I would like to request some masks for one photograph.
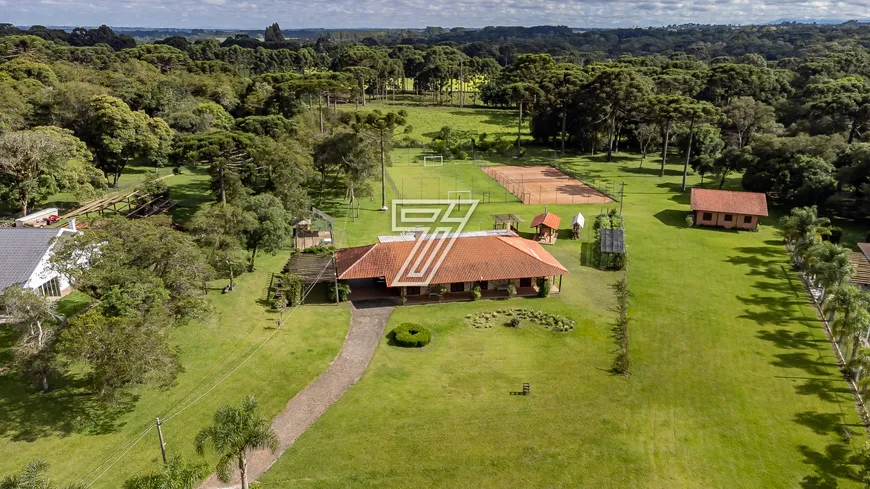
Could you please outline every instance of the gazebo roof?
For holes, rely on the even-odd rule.
[[[518,216],[514,214],[492,214],[491,216],[497,224],[502,224],[517,223],[524,222],[524,220]]]
[[[624,229],[600,229],[600,252],[605,253],[625,253]]]
[[[547,212],[534,217],[529,227],[536,227],[542,225],[552,229],[558,229],[561,219],[560,217],[554,214]]]

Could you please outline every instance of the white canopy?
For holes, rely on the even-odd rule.
[[[585,224],[585,219],[581,212],[577,214],[577,215],[573,217],[572,224],[573,225],[578,225],[578,223],[581,228],[583,228]]]

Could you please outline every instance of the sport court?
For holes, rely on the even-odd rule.
[[[601,192],[553,167],[541,165],[537,166],[503,166],[483,166],[483,171],[517,197],[525,204],[601,204],[613,202],[611,198]]]

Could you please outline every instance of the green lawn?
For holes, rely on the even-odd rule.
[[[610,330],[614,318],[612,285],[622,274],[581,266],[582,243],[570,240],[566,231],[550,250],[570,271],[561,294],[545,299],[520,299],[396,308],[390,327],[409,321],[425,324],[435,333],[431,344],[420,350],[403,350],[382,342],[365,376],[308,431],[263,478],[264,487],[575,487],[726,488],[861,487],[847,458],[865,439],[850,395],[835,366],[832,351],[789,263],[770,217],[758,233],[684,227],[689,195],[678,193],[682,166],[669,164],[665,178],[658,178],[654,161],[641,170],[633,155],[619,155],[609,164],[600,157],[569,157],[559,163],[592,179],[626,182],[625,210],[630,261],[632,378],[615,377],[608,372],[615,350]],[[171,332],[186,370],[170,391],[141,390],[135,403],[122,413],[105,412],[83,394],[79,378],[64,379],[48,396],[25,389],[13,373],[0,373],[0,474],[13,472],[35,457],[48,458],[57,482],[89,481],[108,468],[113,456],[133,447],[91,487],[116,489],[128,476],[161,466],[155,431],[128,446],[158,416],[171,419],[164,426],[169,452],[194,458],[192,440],[217,407],[253,393],[263,400],[263,413],[274,416],[292,396],[323,371],[338,352],[348,328],[349,310],[344,306],[303,306],[259,353],[242,363],[272,332],[274,315],[257,302],[264,296],[269,272],[280,270],[287,255],[260,258],[257,272],[239,278],[237,291],[227,296],[211,291],[216,309],[209,319]],[[380,212],[379,184],[374,195],[363,199],[358,219],[346,210],[343,193],[331,188],[318,206],[334,216],[339,246],[367,244],[391,232],[389,214]],[[438,169],[413,167],[414,150],[395,150],[390,175],[411,199],[415,181],[424,181],[420,196],[442,195],[453,177],[455,187],[475,185],[487,177],[472,164],[448,164]],[[409,107],[415,136],[422,137],[444,126],[512,136],[513,111]],[[534,326],[477,330],[466,324],[466,314],[511,306],[540,309],[570,317],[578,323],[571,333],[553,333]],[[209,197],[208,175],[198,170],[166,179],[179,203],[172,215],[183,222]],[[493,182],[492,203],[480,205],[465,230],[491,229],[491,213],[517,213],[528,222],[545,207],[498,200]],[[602,205],[549,205],[567,223],[580,210],[590,223]],[[0,367],[8,362],[14,332],[0,327]],[[520,163],[547,163],[553,152],[532,148]],[[510,396],[524,381],[532,383],[531,397]],[[74,296],[64,303],[65,310],[75,310],[87,302]],[[479,163],[517,164],[512,158],[490,158]],[[856,226],[847,232],[849,242],[866,234]],[[208,389],[238,365],[239,369],[214,390]],[[410,163],[401,166],[402,151]],[[387,199],[397,197],[388,186]]]
[[[615,347],[609,332],[614,318],[611,286],[621,274],[603,272],[581,265],[581,243],[563,237],[550,250],[570,271],[561,294],[547,299],[521,299],[397,308],[389,327],[408,321],[421,323],[434,331],[432,344],[420,350],[402,350],[382,342],[367,373],[262,479],[264,487],[686,487],[769,488],[860,487],[848,456],[866,439],[850,394],[835,365],[833,354],[774,228],[775,218],[766,219],[758,233],[684,227],[689,195],[679,193],[681,166],[670,164],[663,179],[654,168],[639,169],[636,157],[622,154],[609,164],[599,157],[568,157],[562,162],[575,171],[626,182],[625,209],[630,268],[628,276],[632,299],[631,350],[634,374],[628,379],[608,373]],[[533,307],[576,319],[578,327],[570,333],[553,333],[536,327],[475,329],[465,323],[465,314],[508,307]],[[364,244],[391,230],[377,198],[365,201],[359,220],[336,220],[343,244]],[[491,212],[515,212],[528,221],[544,207],[497,202],[480,206],[467,229],[491,229]],[[597,205],[550,205],[549,209],[567,220],[579,210],[591,221],[602,207]],[[531,397],[508,396],[524,382],[532,383]],[[698,185],[699,177],[690,175],[689,184]]]
[[[212,292],[214,311],[207,320],[178,328],[172,332],[171,341],[178,349],[184,369],[175,386],[167,391],[144,389],[136,393],[138,400],[120,413],[105,412],[83,391],[80,379],[72,378],[60,381],[53,392],[44,396],[24,387],[18,377],[11,372],[0,375],[0,451],[0,475],[16,471],[32,458],[41,457],[51,462],[51,476],[62,482],[90,481],[108,467],[101,462],[122,450],[158,417],[164,418],[177,412],[203,394],[201,400],[168,421],[163,428],[170,453],[194,459],[193,439],[197,431],[208,424],[215,409],[222,404],[238,402],[244,395],[254,394],[262,401],[262,412],[270,417],[277,414],[294,394],[303,388],[325,369],[339,351],[349,326],[349,311],[346,306],[314,305],[301,307],[269,342],[246,363],[242,363],[273,331],[276,315],[257,302],[264,297],[270,272],[279,271],[288,257],[286,251],[276,256],[260,255],[257,272],[239,277],[236,291],[227,295],[219,294],[224,282],[215,283]],[[156,432],[152,430],[146,435],[92,487],[116,489],[131,475],[160,468],[160,455]],[[14,332],[3,326],[0,330],[0,366],[8,361]],[[63,307],[79,307],[82,298],[73,296]],[[237,371],[211,392],[207,391],[237,366]]]

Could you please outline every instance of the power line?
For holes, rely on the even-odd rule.
[[[165,417],[161,420],[161,424],[164,424],[198,402],[218,387],[234,373],[238,370],[271,340],[298,309],[311,292],[332,262],[330,261],[322,268],[314,282],[306,290],[298,304],[294,306],[284,320],[280,322],[274,331],[252,352],[240,363],[216,383],[202,394],[179,410],[172,414]],[[127,446],[126,450],[120,449],[94,469],[87,475],[79,481],[84,480],[123,450],[123,453],[117,458],[102,472],[85,487],[89,488],[114,466],[119,461],[146,435],[155,427],[152,425],[148,425],[150,426],[131,442]],[[342,240],[344,239],[348,218],[346,213],[342,229]],[[340,292],[336,290],[337,296]]]

